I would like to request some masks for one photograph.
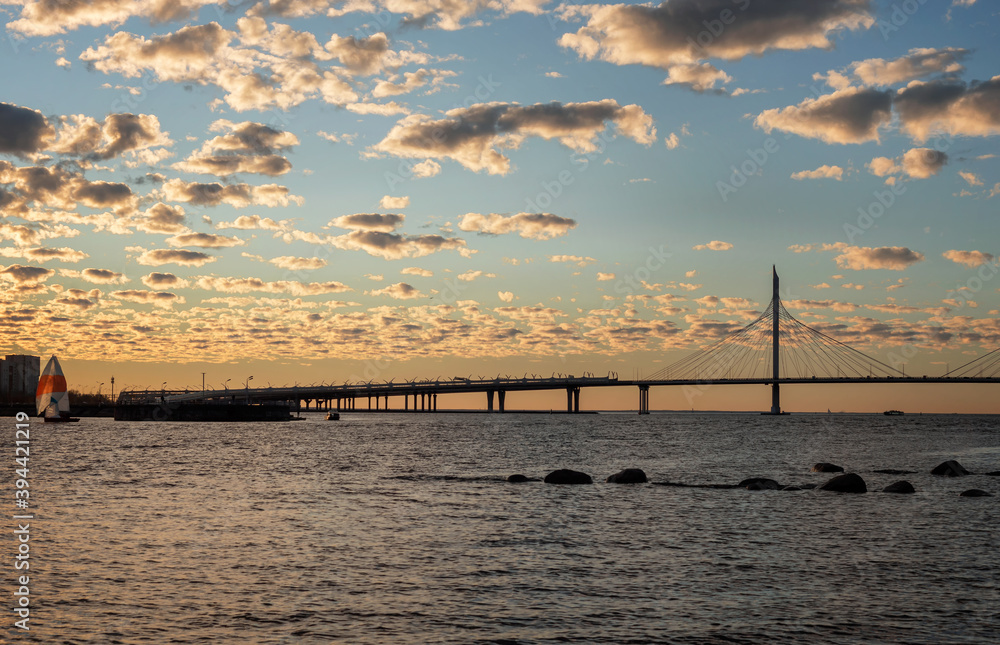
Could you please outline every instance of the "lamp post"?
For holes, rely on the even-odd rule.
[[[111,386],[111,395],[112,403],[114,406],[115,402],[114,391],[115,379],[113,375],[110,380]]]
[[[247,404],[249,404],[249,381],[253,380],[254,377],[250,375],[245,383],[246,399]]]
[[[97,402],[98,400],[98,405],[100,405],[102,400],[101,395],[101,389],[104,384],[104,382],[100,382],[99,384],[98,393],[98,397]]]

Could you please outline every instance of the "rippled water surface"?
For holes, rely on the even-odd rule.
[[[977,487],[1000,495],[1000,478],[981,475],[946,480],[927,474],[939,462],[954,458],[976,474],[1000,469],[1000,419],[995,417],[907,416],[596,415],[347,414],[337,423],[318,416],[283,424],[128,423],[86,418],[71,428],[33,424],[32,443],[32,631],[10,635],[10,641],[49,643],[844,643],[1000,643],[1000,498],[960,498],[959,491]],[[586,471],[598,481],[624,467],[641,467],[654,483],[731,484],[755,475],[790,484],[821,483],[830,476],[808,472],[817,461],[835,462],[864,477],[871,492],[904,477],[915,485],[916,495],[728,490],[640,485],[561,486],[503,481],[512,472],[539,477],[558,467]],[[903,477],[873,472],[887,468],[920,471]]]

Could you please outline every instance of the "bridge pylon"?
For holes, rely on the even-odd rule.
[[[788,414],[781,411],[780,402],[780,352],[779,313],[781,308],[779,290],[779,277],[776,271],[776,267],[772,264],[773,282],[773,293],[771,302],[772,322],[772,380],[771,384],[772,390],[772,402],[770,411],[761,414],[768,415],[777,415]]]

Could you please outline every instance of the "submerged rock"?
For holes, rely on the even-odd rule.
[[[606,482],[611,483],[631,484],[634,483],[647,483],[648,479],[645,473],[642,469],[634,468],[628,468],[607,477]]]
[[[902,475],[911,474],[916,474],[917,471],[906,470],[890,469],[881,469],[872,471],[879,474]]]
[[[931,474],[939,476],[955,477],[969,475],[970,473],[956,461],[952,460],[948,460],[935,467],[931,472]]]
[[[909,494],[915,493],[915,489],[910,482],[904,480],[893,483],[883,488],[882,492],[888,493]]]
[[[994,495],[984,490],[978,489],[971,489],[961,492],[960,494],[961,497],[991,497]]]
[[[1000,471],[991,471],[993,472],[986,473],[986,475],[991,476],[1000,476]]]
[[[785,491],[802,491],[803,489],[802,487],[794,485],[789,485],[784,487],[780,490]]]
[[[826,462],[815,463],[810,472],[825,473],[840,473],[844,472],[845,468]]]
[[[719,489],[731,489],[739,487],[731,484],[689,484],[677,482],[664,481],[666,482],[652,482],[653,485],[686,488],[696,488]]]
[[[580,472],[567,469],[559,469],[548,474],[544,479],[544,483],[555,484],[592,484],[593,481],[590,475]]]
[[[837,492],[852,493],[867,493],[867,485],[859,475],[852,473],[835,476],[819,487],[820,490]]]
[[[737,484],[737,488],[745,488],[749,490],[779,490],[783,487],[778,482],[772,479],[762,478],[750,478],[744,480]]]
[[[522,483],[530,481],[534,480],[530,478],[522,474],[513,474],[508,476],[506,480],[511,483]],[[533,481],[538,481],[536,479]]]

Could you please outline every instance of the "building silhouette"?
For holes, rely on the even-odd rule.
[[[7,405],[33,404],[40,374],[40,357],[25,355],[7,355],[4,359],[0,359],[0,401]]]

